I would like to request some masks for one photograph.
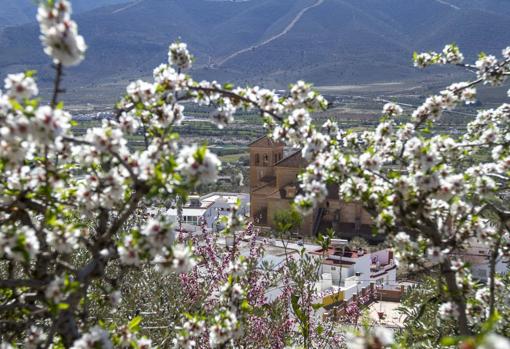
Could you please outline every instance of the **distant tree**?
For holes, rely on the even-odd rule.
[[[348,246],[351,250],[364,249],[368,248],[369,246],[369,245],[367,241],[361,237],[354,237],[349,241]]]
[[[437,284],[435,278],[431,277],[425,277],[420,279],[417,285],[408,289],[402,298],[400,311],[404,325],[404,330],[401,337],[402,343],[413,348],[431,348],[438,347],[441,341],[444,336],[453,332],[455,327],[452,319],[443,322],[441,326],[437,326],[437,321],[439,309],[442,302],[441,298],[437,293]]]
[[[283,238],[289,238],[294,235],[298,234],[303,221],[303,218],[301,214],[292,208],[287,210],[280,210],[274,213],[274,218],[275,232],[278,237]]]

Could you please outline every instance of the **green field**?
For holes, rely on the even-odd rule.
[[[241,153],[228,155],[220,156],[220,159],[224,162],[235,162],[239,161],[241,157],[249,157],[249,153],[245,152]]]

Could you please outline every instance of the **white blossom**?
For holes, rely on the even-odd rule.
[[[390,346],[394,341],[394,335],[392,330],[382,327],[375,327],[372,333],[373,337],[377,339],[380,344],[384,346]]]
[[[70,114],[60,109],[53,109],[48,106],[44,106],[37,109],[34,120],[32,124],[33,136],[42,143],[45,144],[52,141],[57,137],[65,134],[70,128],[71,117]]]
[[[71,7],[69,2],[65,0],[58,0],[51,4],[45,1],[40,2],[37,18],[39,22],[41,33],[41,40],[43,44],[45,53],[54,59],[56,63],[60,63],[65,66],[71,66],[79,64],[84,58],[87,47],[84,38],[78,34],[77,24],[70,18],[71,12]]]
[[[117,290],[115,291],[114,291],[109,295],[109,299],[110,303],[114,306],[118,306],[122,301],[122,295],[121,291]]]
[[[236,110],[236,108],[228,101],[226,101],[220,106],[214,110],[211,114],[212,119],[216,122],[217,126],[221,129],[223,128],[234,121],[234,117],[233,116]]]
[[[47,336],[41,328],[35,326],[31,326],[27,332],[24,342],[24,348],[29,349],[36,349],[45,341]]]
[[[64,289],[65,287],[65,278],[63,277],[57,276],[54,280],[53,279],[47,287],[46,286],[45,294],[46,298],[50,301],[55,304],[57,304],[63,301],[64,301],[67,296],[67,294]]]
[[[431,53],[425,53],[417,54],[414,59],[414,64],[415,66],[420,68],[424,68],[435,63],[438,59],[439,55],[438,54],[434,52],[429,52]]]
[[[442,52],[444,59],[444,63],[455,64],[459,64],[463,63],[464,59],[464,57],[456,45],[446,45]]]
[[[485,55],[479,58],[475,65],[478,69],[477,76],[485,81],[483,82],[493,85],[499,85],[505,80],[504,71],[496,57],[492,55]]]
[[[462,100],[467,104],[472,104],[476,103],[477,92],[475,88],[467,88],[463,90],[461,96]]]
[[[189,52],[185,43],[172,43],[169,48],[169,63],[177,66],[182,69],[187,69],[191,68],[193,58]]]
[[[106,349],[113,349],[113,345],[109,338],[108,333],[103,329],[98,326],[95,326],[90,329],[88,333],[85,333],[82,337],[75,341],[71,347],[71,349],[93,349],[97,348]]]
[[[510,349],[510,340],[502,336],[493,333],[489,333],[489,334],[485,336],[482,342],[478,347],[480,349]]]
[[[165,247],[169,247],[174,243],[175,233],[172,226],[169,224],[156,219],[152,219],[146,224],[141,233],[147,240],[153,253],[153,254],[157,254],[161,249]]]
[[[139,252],[139,247],[134,239],[130,233],[124,237],[122,244],[117,248],[119,255],[121,263],[128,265],[133,265],[137,266],[141,263]]]
[[[136,343],[138,349],[148,349],[153,348],[152,344],[152,340],[151,340],[147,338],[140,338],[142,339],[138,339]]]
[[[187,273],[191,271],[196,264],[196,263],[193,257],[191,249],[187,246],[181,244],[177,244],[172,248],[173,254],[173,263],[172,261],[173,270],[177,273]]]
[[[184,146],[181,150],[177,159],[178,169],[185,176],[200,183],[210,183],[216,180],[221,163],[215,154],[211,153],[208,149],[200,148],[195,145],[190,146]]]
[[[164,106],[163,113],[164,121],[160,123],[164,127],[165,127],[169,125],[173,125],[177,126],[181,124],[184,118],[183,110],[184,112],[184,106],[177,104],[172,104],[174,105],[169,105],[165,107]]]
[[[361,167],[368,170],[374,170],[378,169],[381,164],[381,162],[378,156],[369,153],[365,153],[361,155],[359,160],[360,164]]]
[[[119,126],[121,127],[122,131],[128,134],[134,134],[140,126],[140,123],[135,117],[130,114],[124,112],[119,118]]]
[[[19,73],[17,74],[10,74],[4,79],[5,84],[4,86],[9,97],[21,100],[31,98],[37,96],[39,92],[36,82],[33,78],[23,73]]]
[[[223,314],[216,316],[215,320],[216,324],[211,327],[209,331],[209,343],[213,348],[217,347],[226,342],[230,339],[235,335],[237,330],[238,322],[237,318],[235,314],[229,311],[225,311]]]
[[[505,59],[509,59],[510,57],[510,46],[507,47],[502,50],[502,55]]]
[[[371,331],[363,334],[357,335],[352,334],[354,333],[349,333],[346,339],[346,345],[348,349],[358,349],[385,348],[389,348],[394,342],[394,336],[393,332],[389,329],[382,327],[376,327]]]
[[[81,231],[77,229],[72,229],[70,226],[67,230],[66,228],[60,229],[54,228],[47,232],[46,240],[49,245],[56,251],[63,253],[70,253],[79,247],[79,240],[81,236]]]
[[[129,95],[134,102],[142,102],[144,103],[150,101],[154,97],[155,93],[155,86],[152,84],[141,80],[137,80],[129,84],[126,89],[127,94]]]
[[[398,104],[392,103],[388,103],[384,105],[383,110],[383,114],[390,116],[392,116],[397,117],[402,115],[403,111],[402,106],[401,108]]]
[[[459,314],[458,306],[454,303],[450,302],[446,302],[446,303],[441,304],[438,310],[438,314],[441,319],[445,320],[447,319],[458,318]]]
[[[4,254],[11,259],[22,262],[27,262],[34,258],[39,251],[40,246],[39,241],[34,230],[31,227],[24,226],[16,228],[15,232],[7,232],[3,233],[0,229],[0,256]]]

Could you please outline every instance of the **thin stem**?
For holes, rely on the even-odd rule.
[[[496,245],[491,253],[489,265],[490,266],[489,277],[489,289],[490,293],[489,306],[489,317],[493,316],[495,312],[495,286],[496,270],[496,266],[497,260],[499,253],[499,247],[501,239],[502,238],[498,239],[498,240]]]
[[[136,209],[139,203],[146,194],[148,193],[149,187],[143,184],[140,184],[133,196],[130,198],[128,206],[120,216],[114,221],[105,235],[101,237],[101,240],[105,241],[115,234],[122,226]]]
[[[148,150],[149,144],[147,134],[147,128],[144,122],[143,124],[143,132],[144,140],[145,150]]]
[[[62,63],[58,63],[55,68],[56,70],[56,74],[55,78],[54,83],[53,93],[50,106],[54,110],[58,103],[58,97],[59,93],[64,92],[60,87],[61,85],[63,74],[63,67]]]
[[[188,88],[192,91],[199,91],[209,93],[218,93],[224,96],[240,100],[257,108],[264,113],[269,115],[279,122],[283,122],[283,118],[273,112],[262,109],[257,102],[245,97],[239,95],[233,92],[227,90],[215,88],[210,88],[195,86],[191,86]]]
[[[44,281],[39,280],[27,279],[28,280],[18,279],[8,279],[6,280],[0,280],[0,289],[5,288],[17,288],[24,287],[35,288],[35,289],[44,287],[49,283]]]
[[[459,63],[454,65],[463,68],[464,68],[469,71],[474,73],[478,71],[478,69],[475,65],[469,64]]]

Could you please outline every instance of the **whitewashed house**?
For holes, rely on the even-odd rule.
[[[490,259],[491,251],[483,242],[473,241],[468,249],[460,253],[456,253],[451,255],[458,257],[465,262],[469,264],[473,277],[483,282],[487,282],[490,275]],[[509,261],[500,256],[496,259],[495,268],[496,274],[504,274],[508,272],[509,265]]]
[[[397,267],[394,261],[393,255],[393,251],[389,249],[385,249],[379,251],[370,253],[371,260],[370,275],[370,282],[378,286],[382,286],[384,288],[394,288],[397,284]]]
[[[202,196],[189,196],[187,203],[181,207],[181,217],[180,221],[184,230],[193,233],[202,231],[202,224],[204,224],[206,230],[221,229],[221,225],[218,225],[218,221],[221,216],[228,216],[238,200],[240,204],[239,214],[244,215],[249,214],[249,195],[242,193],[232,193],[215,192]],[[179,210],[175,204],[166,213],[170,220],[175,222],[179,222]]]
[[[314,255],[323,257],[321,269],[321,278],[320,291],[323,298],[323,304],[327,305],[341,301],[347,301],[364,289],[371,287],[371,284],[387,289],[393,289],[397,285],[396,274],[397,267],[393,260],[393,254],[391,250],[387,249],[371,253],[362,249],[356,250],[351,250],[344,244],[335,244],[326,251],[321,249],[311,252]]]

